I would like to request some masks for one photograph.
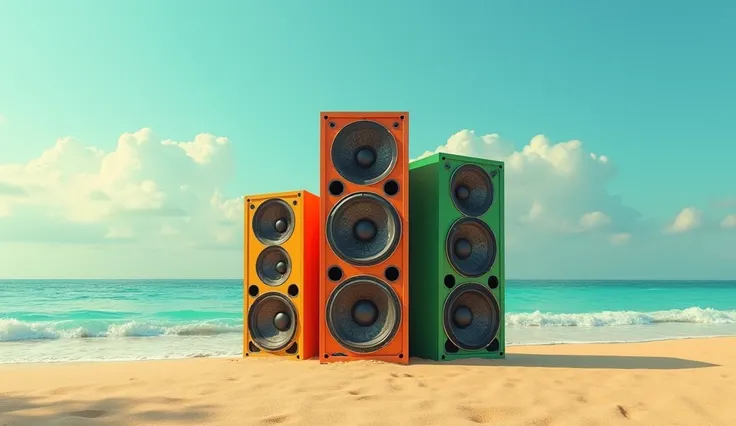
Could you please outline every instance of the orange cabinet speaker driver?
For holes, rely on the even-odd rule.
[[[316,195],[303,190],[297,191],[249,196],[245,196],[244,275],[244,356],[281,356],[305,360],[317,355],[319,338],[318,311],[319,199]]]
[[[408,150],[409,116],[407,112],[324,112],[320,114],[321,134],[321,194],[320,225],[322,229],[320,243],[320,359],[321,363],[366,359],[408,363],[408,295],[409,289],[408,272],[408,211],[409,207]]]

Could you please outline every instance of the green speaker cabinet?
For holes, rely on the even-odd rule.
[[[504,162],[439,153],[410,163],[410,310],[410,352],[412,356],[435,360],[452,360],[464,358],[504,358],[505,345],[504,209]]]

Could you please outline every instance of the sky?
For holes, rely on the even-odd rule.
[[[325,110],[409,110],[411,159],[439,150],[506,161],[506,262],[508,278],[591,279],[736,279],[736,142],[733,131],[736,109],[736,56],[728,53],[736,45],[735,2],[634,1],[375,1],[368,3],[337,1],[203,1],[35,2],[8,0],[0,2],[0,278],[238,278],[242,276],[242,195],[303,188],[319,194],[319,112]]]

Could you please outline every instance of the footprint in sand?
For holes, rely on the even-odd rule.
[[[69,416],[76,417],[87,418],[92,419],[101,417],[107,414],[107,412],[103,410],[83,410],[81,411],[77,411],[68,413]]]
[[[281,424],[288,422],[291,418],[291,416],[287,415],[274,415],[276,416],[271,416],[261,419],[261,423],[266,425]]]

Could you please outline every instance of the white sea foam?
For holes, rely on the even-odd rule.
[[[531,313],[512,313],[506,315],[506,325],[514,327],[591,327],[674,323],[713,324],[736,324],[736,310],[726,311],[717,310],[710,308],[691,307],[686,309],[649,312],[621,311],[609,311],[590,313],[542,313],[538,311]]]
[[[221,319],[183,323],[170,323],[143,320],[116,322],[90,321],[81,323],[68,321],[26,322],[11,318],[0,318],[0,363],[103,361],[242,356],[242,319]],[[505,337],[507,345],[596,343],[629,342],[736,335],[736,312],[706,308],[693,307],[688,309],[651,312],[622,311],[587,313],[507,313],[506,318],[507,327]]]
[[[86,327],[69,327],[69,321],[43,322],[26,322],[11,318],[0,319],[0,342],[7,342],[33,340],[116,337],[148,337],[168,335],[173,336],[207,336],[230,333],[242,333],[242,324],[234,324],[215,320],[173,325],[141,321],[132,321],[110,324],[106,324],[92,323]]]

